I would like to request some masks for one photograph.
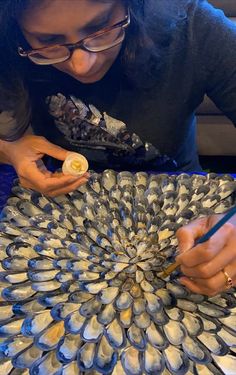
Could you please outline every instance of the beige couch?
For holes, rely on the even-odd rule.
[[[198,151],[200,155],[236,156],[236,130],[233,125],[216,107],[206,96],[204,101],[197,111],[197,131]],[[236,22],[236,0],[207,0],[217,8],[222,9],[229,18],[234,22]]]

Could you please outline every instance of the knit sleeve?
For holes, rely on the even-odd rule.
[[[13,141],[19,139],[26,131],[30,125],[31,112],[30,105],[27,94],[28,93],[22,92],[22,95],[15,97],[11,100],[0,100],[0,139],[8,141]]]
[[[197,68],[201,75],[204,69],[205,81],[205,92],[222,112],[231,119],[236,126],[236,24],[227,18],[222,11],[214,8],[206,0],[199,0],[194,2],[195,5],[189,9],[190,14],[189,19],[189,34],[192,41],[194,60]]]

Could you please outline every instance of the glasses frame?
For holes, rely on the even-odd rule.
[[[130,25],[130,12],[129,8],[127,14],[123,20],[118,22],[111,26],[108,26],[96,32],[91,34],[75,43],[71,44],[72,43],[58,44],[52,45],[47,47],[43,47],[36,49],[24,50],[20,45],[18,48],[18,54],[22,57],[28,57],[32,62],[31,55],[36,53],[40,53],[40,52],[49,50],[55,47],[66,47],[69,52],[69,56],[59,62],[64,62],[70,59],[75,49],[79,49],[90,52],[96,53],[104,51],[114,47],[119,44],[123,42],[123,40],[119,41],[108,47],[102,48],[96,51],[92,50],[84,44],[89,40],[105,34],[110,31],[120,27],[124,30],[126,28]],[[46,63],[41,64],[33,60],[34,63],[40,65],[49,65],[55,63],[51,63],[45,64]]]

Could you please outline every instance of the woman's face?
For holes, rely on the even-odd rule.
[[[44,47],[56,44],[75,43],[89,35],[107,26],[112,25],[124,19],[126,14],[126,11],[121,0],[100,1],[98,0],[41,0],[39,7],[34,3],[21,16],[19,22],[20,27],[24,36],[33,49]],[[83,83],[92,83],[101,79],[107,72],[115,60],[120,50],[121,44],[108,50],[97,53],[93,53],[78,49],[75,50],[69,60],[54,65],[55,68],[68,74]]]

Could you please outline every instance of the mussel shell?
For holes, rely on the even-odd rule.
[[[180,350],[177,347],[170,345],[164,350],[164,354],[165,362],[167,367],[171,373],[172,374],[181,375],[186,374],[189,368],[189,360],[185,353]]]
[[[82,341],[80,335],[68,334],[67,334],[63,337],[62,337],[58,344],[57,349],[57,357],[59,361],[63,363],[68,364],[76,359],[78,349],[79,349],[82,343]]]
[[[118,352],[114,350],[108,342],[105,336],[103,336],[96,349],[94,361],[94,366],[96,370],[100,373],[105,374],[111,374],[117,362],[118,358]]]
[[[95,343],[85,343],[84,345],[79,348],[77,355],[77,361],[79,369],[83,371],[87,371],[91,369],[92,369],[93,365],[96,347]]]
[[[35,361],[30,370],[32,374],[33,375],[45,375],[43,374],[52,375],[56,373],[56,372],[62,368],[62,364],[58,361],[56,357],[56,353],[53,351],[45,354],[39,359]]]
[[[138,350],[131,346],[127,348],[121,353],[121,362],[126,375],[142,375],[143,369],[143,359],[141,354]]]

